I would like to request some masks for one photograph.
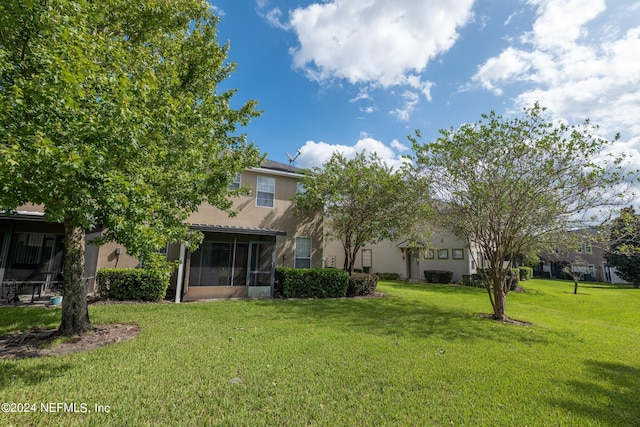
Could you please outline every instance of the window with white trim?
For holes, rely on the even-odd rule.
[[[241,185],[241,173],[240,173],[236,175],[232,183],[230,183],[229,188],[230,190],[239,189]]]
[[[262,176],[257,176],[257,195],[256,202],[257,206],[266,207],[274,207],[275,189],[275,178]]]
[[[296,237],[295,246],[295,251],[294,268],[311,268],[311,252],[312,242],[311,238],[307,237]]]
[[[362,263],[362,267],[364,268],[368,268],[372,267],[372,249],[362,249],[361,253]]]

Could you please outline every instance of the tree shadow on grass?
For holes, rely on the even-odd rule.
[[[54,309],[39,307],[2,307],[0,310],[0,337],[20,332],[39,327],[54,327],[58,326],[61,320],[61,311],[58,309]]]
[[[483,318],[478,314],[464,309],[446,308],[403,297],[388,296],[379,298],[343,299],[289,300],[281,301],[277,306],[278,312],[286,316],[295,316],[299,321],[346,330],[356,331],[363,334],[385,335],[393,337],[409,337],[413,338],[432,337],[444,338],[448,340],[475,340],[482,339],[503,342],[521,341],[531,344],[538,344],[546,342],[545,338],[532,333],[531,328],[504,324]]]
[[[3,390],[15,384],[27,386],[32,386],[51,379],[60,377],[64,372],[74,367],[68,363],[62,364],[53,358],[45,358],[43,359],[38,359],[38,362],[34,364],[26,364],[16,361],[0,361],[0,390]]]
[[[551,401],[556,405],[562,407],[571,412],[585,416],[603,425],[614,426],[627,426],[640,425],[640,369],[636,367],[617,363],[593,361],[586,361],[588,381],[573,381],[568,384],[573,390],[575,395],[575,399],[562,399]]]

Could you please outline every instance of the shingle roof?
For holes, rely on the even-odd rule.
[[[190,228],[196,230],[206,232],[222,233],[245,234],[258,235],[281,236],[286,235],[286,232],[281,230],[264,228],[220,225],[206,224],[190,224]]]
[[[297,167],[267,159],[261,165],[262,168],[267,169],[279,171],[289,172],[296,173],[302,173],[303,169]]]

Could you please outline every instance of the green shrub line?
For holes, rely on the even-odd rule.
[[[446,284],[451,283],[453,276],[453,271],[435,270],[424,270],[424,274],[426,282],[431,283],[435,283]]]
[[[157,301],[164,298],[169,284],[169,275],[157,270],[141,269],[107,268],[98,271],[96,275],[96,280],[98,287],[98,294],[103,299],[128,300]]]
[[[371,295],[376,291],[378,280],[377,276],[369,274],[359,273],[349,276],[346,271],[330,268],[308,269],[276,268],[275,294],[284,298],[336,298]]]

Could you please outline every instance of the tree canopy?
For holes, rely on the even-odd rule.
[[[234,90],[219,92],[218,85],[232,73],[234,65],[225,61],[229,46],[216,43],[216,17],[208,3],[197,0],[132,1],[124,0],[56,0],[3,1],[0,5],[0,209],[10,212],[26,202],[44,206],[45,220],[65,223],[66,239],[62,331],[67,333],[85,330],[89,325],[82,280],[83,270],[81,248],[85,230],[104,225],[103,239],[121,242],[133,255],[143,258],[169,241],[199,242],[182,222],[204,202],[228,211],[231,206],[227,185],[242,168],[259,165],[259,152],[236,128],[259,114],[253,100],[234,110],[230,105]]]
[[[636,288],[640,287],[640,216],[636,213],[634,208],[631,206],[622,209],[618,217],[613,220],[610,226],[609,246],[605,256],[609,265],[615,267],[619,276],[630,283]]]
[[[322,212],[325,218],[327,236],[342,243],[345,258],[344,269],[352,274],[357,254],[364,245],[413,233],[418,222],[425,216],[422,211],[426,206],[423,201],[426,195],[410,178],[405,168],[397,170],[384,164],[374,152],[370,154],[363,152],[350,159],[336,151],[323,166],[314,168],[304,180],[305,191],[298,194],[294,200],[295,209],[299,212]]]
[[[507,272],[518,255],[540,251],[559,241],[566,231],[588,223],[597,209],[620,202],[624,194],[614,191],[627,177],[624,168],[624,156],[603,155],[613,142],[598,136],[598,128],[586,122],[579,125],[570,125],[549,120],[544,113],[544,109],[537,104],[524,110],[524,114],[511,118],[505,118],[492,112],[475,123],[467,123],[456,129],[440,130],[441,136],[431,143],[422,143],[420,131],[410,138],[414,147],[417,179],[428,181],[433,197],[434,221],[455,231],[472,248],[477,248],[490,275],[485,282],[495,319],[507,319],[505,307],[509,285]]]

